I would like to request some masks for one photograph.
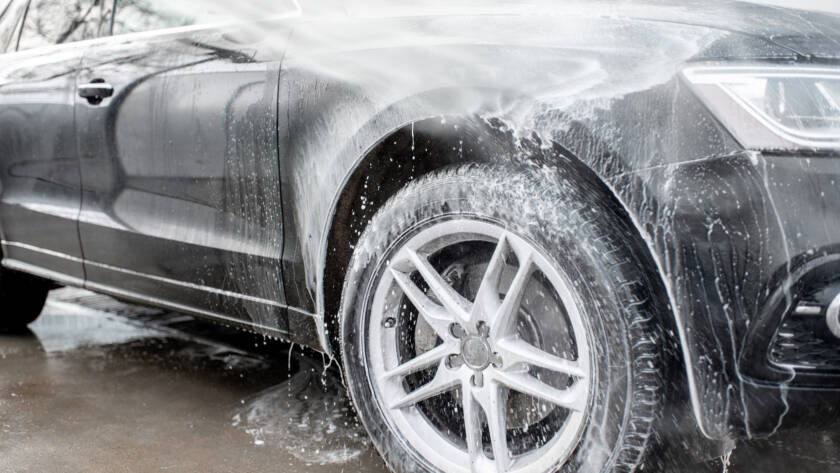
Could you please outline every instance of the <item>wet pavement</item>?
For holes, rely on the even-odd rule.
[[[19,336],[0,336],[0,472],[226,472],[311,471],[315,472],[386,471],[347,405],[336,370],[325,371],[321,355],[172,313],[124,305],[109,298],[74,289],[54,290],[42,316],[31,327],[31,333]]]
[[[158,471],[193,472],[383,472],[387,471],[349,408],[336,367],[326,367],[322,355],[171,312],[132,306],[76,289],[54,290],[42,315],[26,335],[0,336],[0,472],[143,472]],[[813,430],[784,431],[770,440],[739,443],[725,468],[721,459],[705,463],[688,462],[685,455],[669,455],[656,470],[689,472],[840,472],[840,425]]]

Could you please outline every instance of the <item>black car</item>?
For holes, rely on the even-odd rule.
[[[731,1],[503,2],[368,1],[364,2],[200,2],[196,0],[0,0],[0,138],[0,230],[2,254],[0,325],[10,331],[34,321],[54,284],[79,286],[121,298],[190,313],[312,347],[340,359],[350,395],[377,448],[393,471],[631,471],[640,466],[664,422],[666,405],[691,421],[678,424],[720,444],[739,437],[770,434],[789,422],[836,413],[840,373],[840,16]]]

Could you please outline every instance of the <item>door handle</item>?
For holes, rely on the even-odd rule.
[[[94,79],[89,83],[78,86],[78,93],[80,97],[87,99],[90,104],[95,105],[101,103],[104,98],[107,98],[112,96],[114,92],[114,87],[103,79]]]

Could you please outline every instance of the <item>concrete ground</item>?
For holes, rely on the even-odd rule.
[[[387,471],[348,406],[336,369],[324,369],[324,359],[318,354],[213,325],[182,315],[132,306],[76,289],[54,290],[40,319],[31,326],[31,334],[0,337],[0,472],[140,472],[163,471],[186,472],[383,472]],[[730,458],[728,469],[718,460],[707,463],[688,462],[686,455],[675,455],[661,463],[661,470],[687,472],[840,472],[840,425],[818,430],[787,431],[770,440],[740,443]]]

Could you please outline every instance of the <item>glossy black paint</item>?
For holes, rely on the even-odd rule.
[[[52,51],[42,50],[17,63],[5,63],[0,70],[0,141],[2,148],[2,169],[0,211],[3,245],[4,264],[26,262],[50,272],[74,282],[85,281],[77,222],[81,201],[81,184],[74,126],[75,80],[80,68],[82,51],[76,47]]]
[[[206,315],[328,350],[345,267],[359,234],[378,206],[408,180],[450,163],[476,161],[572,166],[602,187],[601,197],[622,208],[650,249],[650,267],[662,277],[661,297],[674,313],[664,315],[673,344],[680,347],[695,415],[702,432],[714,438],[773,430],[786,415],[790,390],[840,387],[832,378],[770,366],[766,350],[785,310],[799,298],[801,270],[832,261],[838,253],[840,156],[833,152],[786,155],[744,149],[708,111],[678,74],[685,64],[715,62],[840,65],[840,21],[837,17],[728,2],[640,2],[617,5],[596,3],[565,16],[522,15],[302,16],[226,27],[182,29],[115,37],[0,56],[0,221],[5,265],[105,292]],[[99,79],[114,87],[114,95],[92,103],[76,94],[78,87]]]
[[[264,46],[257,41],[250,44],[219,31],[196,31],[152,37],[148,41],[118,40],[87,48],[77,84],[105,81],[117,92],[100,102],[79,99],[76,106],[77,133],[84,192],[78,228],[86,257],[87,284],[128,291],[143,298],[157,298],[194,310],[245,320],[264,328],[287,332],[280,260],[282,252],[282,218],[277,155],[277,92],[282,42]],[[245,48],[259,48],[267,57],[257,61]]]

